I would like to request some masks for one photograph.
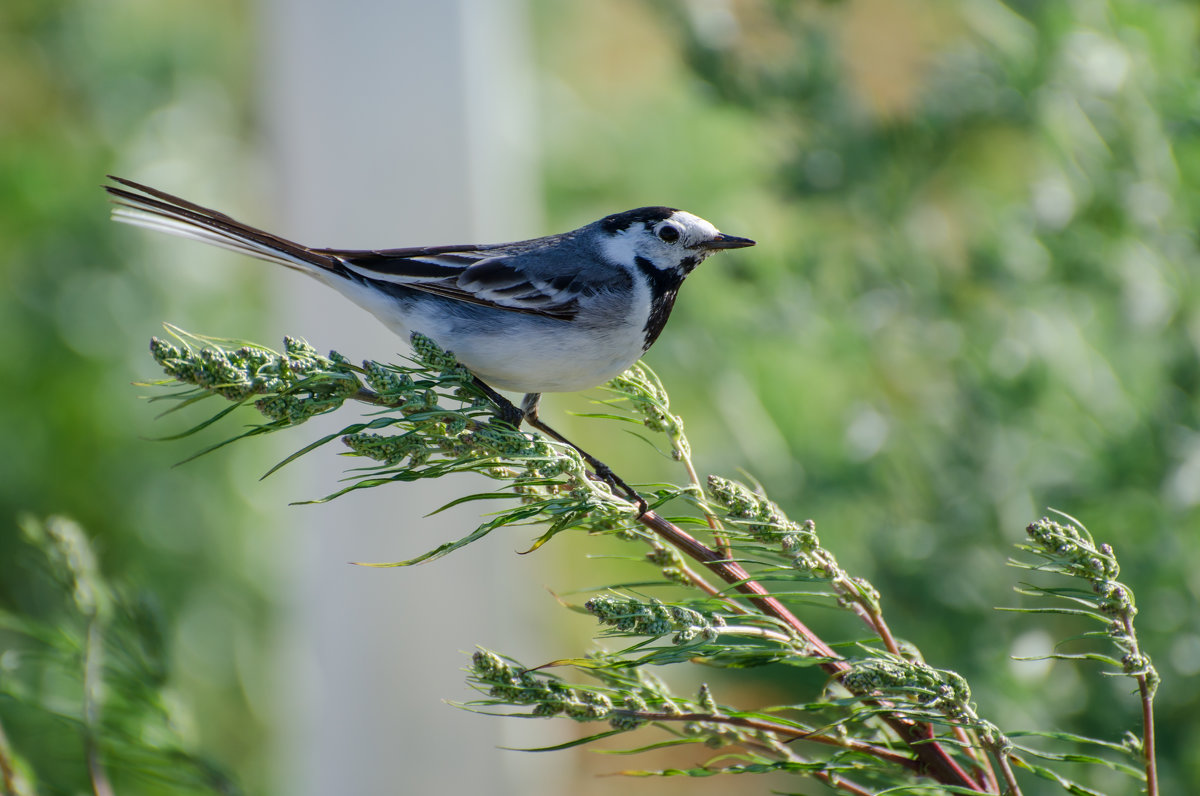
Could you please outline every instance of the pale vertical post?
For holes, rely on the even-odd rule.
[[[279,206],[278,230],[311,245],[369,248],[500,240],[539,235],[528,39],[522,0],[367,0],[350,4],[331,0],[265,0],[261,17],[264,143]],[[458,484],[402,484],[363,492],[323,505],[285,509],[297,551],[291,619],[278,694],[288,725],[282,791],[291,794],[528,794],[561,792],[549,756],[536,755],[536,779],[519,775],[531,765],[497,746],[514,745],[510,721],[477,716],[444,704],[443,699],[468,699],[461,669],[474,643],[544,655],[552,648],[530,641],[543,606],[514,604],[515,583],[542,580],[536,561],[514,555],[529,539],[499,534],[441,561],[410,569],[372,569],[350,566],[349,561],[387,561],[410,557],[472,530],[480,508],[426,519],[423,515],[463,492]],[[280,324],[325,348],[388,361],[408,347],[371,317],[310,279],[288,278],[271,309]],[[344,467],[355,465],[330,448],[287,468],[296,499],[320,496],[336,489]],[[306,429],[305,440],[341,426],[328,420]]]

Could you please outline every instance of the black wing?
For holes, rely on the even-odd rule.
[[[491,246],[458,247],[454,246],[372,251],[318,250],[323,254],[334,256],[355,274],[370,279],[404,286],[452,299],[503,310],[569,320],[576,316],[580,297],[594,294],[594,288],[572,273],[545,274],[541,268],[525,267],[525,261],[544,260],[540,255],[546,247],[539,241]]]
[[[575,318],[579,298],[595,291],[574,276],[546,273],[545,258],[540,256],[559,236],[517,243],[490,245],[455,245],[374,250],[313,249],[242,223],[224,214],[139,183],[116,177],[109,177],[124,187],[105,186],[119,208],[113,213],[117,220],[201,241],[300,270],[320,269],[347,278],[396,284],[446,298],[504,310],[567,320]],[[543,265],[528,270],[519,264],[531,256]]]

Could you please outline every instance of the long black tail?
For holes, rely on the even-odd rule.
[[[224,214],[139,183],[109,175],[110,179],[124,187],[104,186],[117,206],[113,211],[113,218],[121,222],[199,241],[312,274],[317,270],[344,274],[344,267],[336,258],[240,222]]]

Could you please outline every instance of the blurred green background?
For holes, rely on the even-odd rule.
[[[880,587],[894,632],[917,643],[933,665],[957,670],[972,682],[981,713],[1006,728],[1055,728],[1115,739],[1139,718],[1131,684],[1084,667],[1010,663],[1009,655],[1039,655],[1080,627],[997,613],[1020,574],[1003,564],[1026,524],[1051,506],[1074,515],[1115,548],[1139,600],[1141,637],[1164,679],[1157,703],[1164,793],[1200,790],[1200,686],[1200,285],[1195,227],[1200,211],[1200,11],[1193,2],[796,0],[533,0],[530,13],[535,35],[546,226],[531,235],[566,229],[622,208],[659,203],[687,208],[759,247],[712,260],[690,279],[667,330],[649,357],[685,418],[702,472],[750,472],[794,518],[811,517],[844,566]],[[99,181],[188,141],[177,171],[199,185],[243,184],[248,205],[266,180],[255,157],[254,18],[241,4],[9,0],[0,7],[0,425],[0,606],[38,615],[47,601],[15,531],[19,512],[72,514],[92,533],[105,571],[155,596],[171,632],[174,694],[196,717],[184,733],[255,792],[270,790],[270,729],[253,687],[269,664],[258,642],[273,622],[272,525],[284,500],[256,479],[281,450],[256,441],[172,470],[191,447],[145,441],[162,431],[130,382],[155,376],[144,343],[164,318],[205,333],[249,335],[269,273],[147,266],[148,242],[110,225]],[[0,700],[0,718],[12,744],[36,763],[72,733]],[[668,464],[631,449],[602,456],[640,480],[678,478]],[[81,766],[49,765],[46,792],[72,792],[86,782]],[[579,420],[572,432],[602,450],[612,439]],[[585,404],[552,397],[551,416]],[[175,261],[194,248],[169,243]]]

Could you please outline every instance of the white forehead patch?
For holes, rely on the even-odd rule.
[[[680,239],[685,247],[691,247],[703,242],[710,241],[720,234],[716,227],[706,220],[685,211],[680,210],[672,214],[663,224],[672,224],[680,229],[681,233]]]

